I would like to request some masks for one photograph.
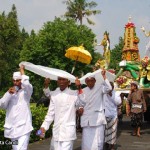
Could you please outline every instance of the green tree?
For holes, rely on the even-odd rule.
[[[72,46],[80,46],[82,43],[85,47],[85,49],[89,50],[89,51],[92,55],[95,54],[94,49],[92,45],[93,41],[93,39],[95,36],[91,29],[90,29],[86,26],[82,25],[82,26],[78,25],[72,20],[69,19],[65,20],[61,20],[60,18],[56,18],[53,22],[49,22],[45,23],[43,27],[39,32],[37,35],[35,33],[30,35],[30,37],[25,41],[22,52],[21,53],[21,61],[29,61],[34,63],[43,65],[68,70],[66,71],[71,72],[72,65],[75,62],[69,59],[64,56],[67,49]],[[65,66],[69,63],[69,67]]]
[[[91,29],[86,26],[82,25],[77,25],[73,19],[62,20],[59,18],[54,18],[56,19],[52,22],[48,22],[44,24],[44,25],[37,35],[32,33],[29,38],[25,41],[21,54],[20,61],[27,61],[32,62],[32,63],[59,69],[65,70],[69,72],[71,72],[72,68],[74,64],[74,61],[65,57],[66,50],[71,47],[74,46],[79,46],[82,44],[84,45],[85,49],[89,50],[89,51],[93,57],[95,54],[93,44],[93,39],[95,38],[95,34],[93,33]],[[40,76],[34,75],[32,73],[31,77],[34,88],[34,98],[39,98],[39,94],[41,90],[43,84],[43,80]],[[74,72],[74,75],[78,75],[79,76],[82,72],[86,73],[89,69],[88,65],[77,62],[76,68]],[[93,59],[92,64],[94,61]],[[37,82],[38,79],[38,84]]]
[[[21,44],[20,42],[21,46],[20,44],[20,49],[22,49],[23,44],[26,39],[29,38],[29,34],[26,32],[24,28],[21,30]]]
[[[122,37],[119,37],[119,44],[116,44],[114,48],[114,49],[111,50],[111,55],[110,64],[109,68],[115,69],[117,74],[118,70],[119,72],[119,63],[122,59],[122,50],[124,45],[124,41]]]
[[[91,9],[96,7],[97,5],[97,3],[93,1],[89,2],[86,1],[88,0],[67,0],[63,2],[67,5],[67,11],[64,16],[68,18],[72,18],[76,20],[74,21],[79,21],[81,26],[83,22],[83,18],[86,18],[88,23],[91,24],[95,25],[93,24],[95,24],[91,19],[90,21],[89,16],[94,15],[101,13],[101,11],[99,10],[91,10]]]
[[[10,81],[12,77],[12,72],[16,70],[16,67],[18,67],[19,57],[20,50],[19,48],[21,44],[20,41],[20,32],[17,17],[17,13],[15,5],[14,6],[13,4],[12,9],[6,16],[4,11],[1,15],[0,13],[0,65],[0,89],[1,89],[10,85],[12,83],[8,81]]]

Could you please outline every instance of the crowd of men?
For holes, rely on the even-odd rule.
[[[82,150],[103,150],[105,143],[107,150],[113,150],[115,149],[117,130],[118,119],[117,108],[121,103],[121,97],[120,93],[115,91],[113,83],[108,80],[106,76],[106,71],[102,69],[101,73],[103,80],[101,84],[96,84],[96,79],[94,75],[85,78],[86,87],[82,89],[82,86],[79,79],[76,77],[75,84],[78,90],[70,90],[70,83],[69,79],[64,77],[58,76],[57,80],[58,88],[54,91],[49,90],[50,79],[45,79],[44,86],[43,90],[45,94],[50,100],[50,102],[47,114],[40,128],[41,134],[39,135],[43,138],[46,132],[49,128],[53,122],[53,132],[51,144],[51,150],[73,150],[73,143],[76,138],[76,109],[81,116],[82,138],[82,142],[81,146]],[[28,145],[31,131],[33,130],[32,123],[32,116],[30,110],[30,100],[33,90],[32,86],[29,81],[29,77],[25,75],[24,68],[23,64],[20,67],[20,72],[15,72],[13,75],[13,82],[14,86],[9,89],[0,100],[0,108],[6,109],[6,117],[4,127],[4,136],[11,139],[13,141],[18,140],[18,145],[13,145],[13,150],[27,150]],[[131,85],[131,90],[128,97],[128,105],[127,114],[131,116],[131,120],[133,124],[134,130],[134,135],[140,136],[140,127],[142,123],[142,113],[146,111],[146,106],[142,91],[138,90],[137,83],[133,82]]]

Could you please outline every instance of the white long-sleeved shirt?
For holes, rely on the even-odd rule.
[[[13,94],[11,94],[8,92],[6,92],[2,98],[0,100],[0,108],[5,109],[6,109],[6,115],[4,127],[4,136],[8,138],[16,138],[21,136],[33,130],[32,123],[32,121],[30,109],[30,104],[29,106],[31,95],[33,90],[32,86],[29,82],[29,77],[25,75],[22,75],[22,81],[21,79],[22,84],[22,88],[17,92]]]
[[[120,92],[117,92],[113,90],[112,92],[112,96],[111,96],[108,94],[104,94],[104,98],[105,110],[105,116],[111,118],[117,118],[118,113],[116,112],[118,112],[117,109],[119,104],[121,104],[121,101]]]
[[[48,130],[51,123],[54,121],[53,129],[53,133],[54,141],[66,141],[75,140],[76,138],[76,107],[82,106],[83,108],[85,104],[84,99],[84,94],[79,94],[78,96],[78,91],[74,91],[68,88],[67,88],[63,91],[61,91],[58,87],[54,92],[50,92],[49,87],[48,89],[44,89],[45,94],[48,96],[52,95],[51,96],[51,99],[49,108],[47,114],[43,123],[41,127],[42,127],[46,130]]]
[[[98,126],[104,124],[106,124],[106,121],[104,113],[104,107],[103,96],[104,94],[109,92],[112,88],[108,80],[107,79],[100,85],[96,85],[91,89],[88,87],[84,88],[83,91],[85,95],[85,103],[83,115],[81,117],[81,125],[82,127],[91,126]]]

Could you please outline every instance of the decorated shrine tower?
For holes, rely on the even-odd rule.
[[[138,48],[139,38],[136,36],[135,27],[134,23],[131,22],[131,18],[130,16],[128,22],[125,26],[124,41],[124,46],[122,52],[122,60],[131,61],[139,62],[140,60],[139,50]]]

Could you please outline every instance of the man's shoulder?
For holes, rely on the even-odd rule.
[[[143,93],[143,90],[142,89],[138,89],[137,92],[142,93]]]

